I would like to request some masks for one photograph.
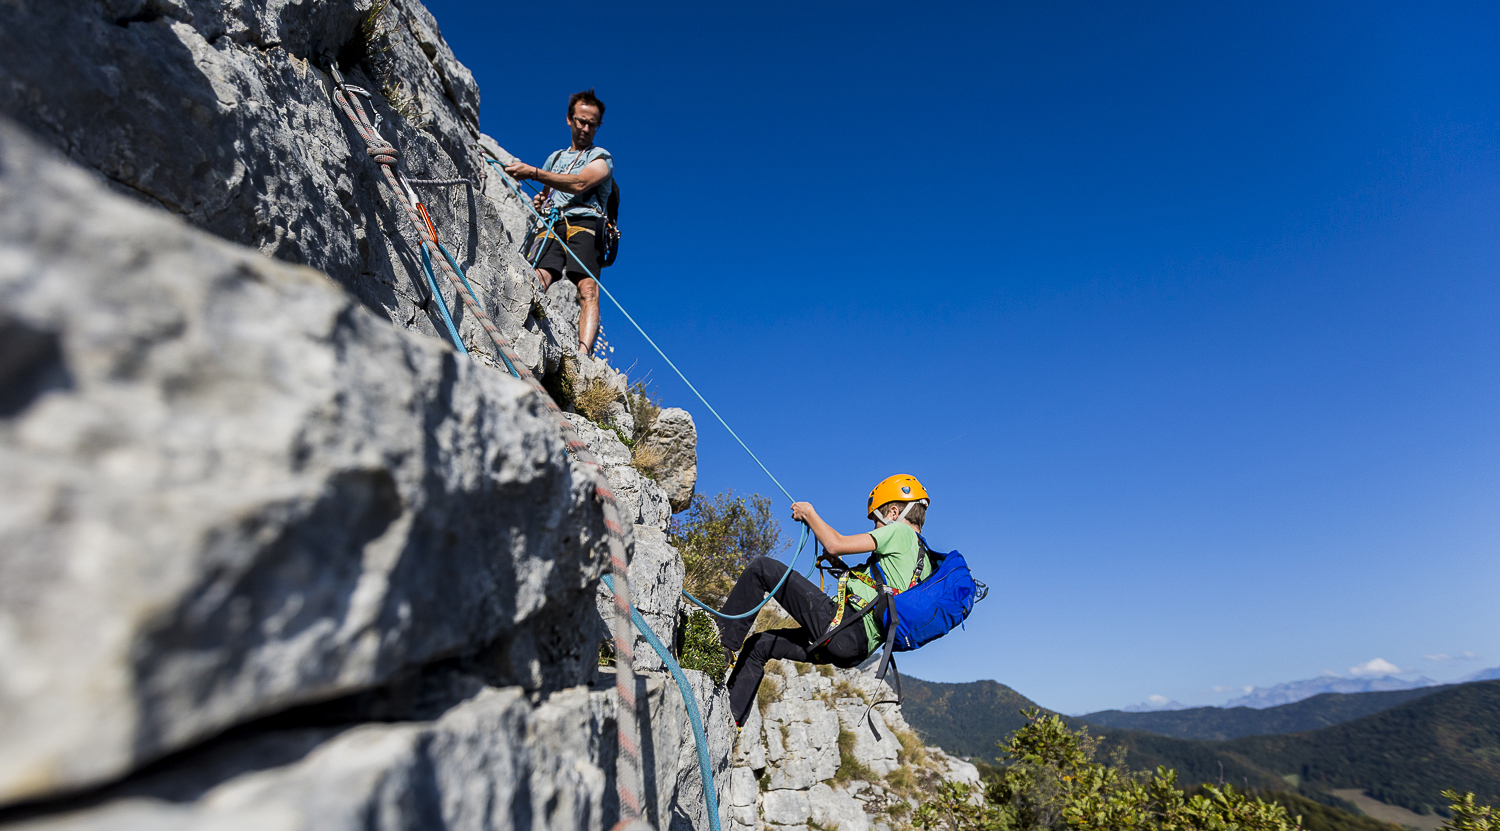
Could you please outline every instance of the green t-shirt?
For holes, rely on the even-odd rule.
[[[881,527],[870,532],[875,541],[877,562],[887,584],[901,591],[906,590],[912,581],[914,571],[920,566],[923,580],[930,574],[930,561],[922,553],[922,546],[915,530],[904,522],[899,521]],[[863,619],[872,654],[883,644],[875,614],[871,613]],[[852,578],[848,583],[849,591],[862,599],[866,605],[877,597],[877,590],[861,581]]]

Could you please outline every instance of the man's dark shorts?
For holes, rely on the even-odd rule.
[[[593,232],[594,218],[580,218],[572,221],[572,226],[568,229],[562,222],[555,225],[545,242],[545,246],[536,267],[550,270],[557,274],[565,273],[570,280],[574,282],[599,274],[598,253]],[[569,256],[562,248],[557,239],[567,235],[568,246],[577,257]],[[579,266],[580,259],[587,272]]]

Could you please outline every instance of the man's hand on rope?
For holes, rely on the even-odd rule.
[[[536,179],[537,175],[540,171],[537,167],[523,163],[518,160],[514,160],[504,168],[505,172],[517,180]]]

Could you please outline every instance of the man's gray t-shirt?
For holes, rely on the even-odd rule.
[[[602,158],[609,167],[610,175],[593,188],[581,194],[569,194],[553,189],[547,204],[548,209],[556,207],[565,217],[597,217],[605,215],[605,208],[613,188],[613,163],[611,154],[601,147],[593,146],[583,151],[568,149],[558,151],[551,155],[544,166],[545,170],[566,175],[576,174],[593,161]]]

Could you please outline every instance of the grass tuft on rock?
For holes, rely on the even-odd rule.
[[[765,665],[765,674],[757,691],[757,700],[758,706],[763,715],[767,707],[780,699],[784,687],[780,671],[780,661],[772,660]]]
[[[919,737],[910,731],[896,731],[896,736],[901,746],[900,757],[903,764],[925,766],[930,763],[930,758],[926,747]]]
[[[614,388],[602,380],[594,378],[587,378],[575,393],[573,404],[575,411],[599,426],[611,426],[610,409],[618,397]]]
[[[661,448],[637,440],[632,448],[631,467],[651,480],[656,481],[660,479],[660,468],[665,460],[665,453]]]
[[[634,422],[634,440],[639,442],[648,436],[662,407],[655,388],[648,389],[646,381],[642,380],[631,385],[626,396],[626,404]]]
[[[838,738],[840,765],[834,776],[833,781],[840,784],[858,780],[872,782],[876,781],[879,777],[870,769],[858,760],[854,754],[856,738],[853,732],[841,726]]]

